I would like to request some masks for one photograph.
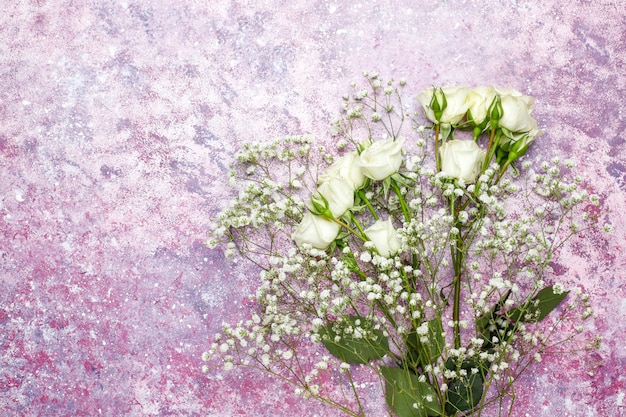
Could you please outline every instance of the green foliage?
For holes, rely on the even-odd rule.
[[[457,371],[458,376],[447,381],[448,386],[447,399],[445,406],[446,415],[454,415],[458,412],[470,410],[476,407],[479,403],[483,395],[484,377],[483,371],[481,366],[473,360],[465,360],[458,369],[453,360],[449,359],[446,362],[446,369]],[[461,375],[460,370],[464,371],[465,375]]]
[[[434,363],[441,355],[445,346],[445,341],[443,335],[443,329],[441,319],[442,318],[438,317],[427,322],[427,333],[423,335],[425,342],[421,342],[421,337],[415,329],[409,333],[406,340],[407,346],[407,359],[411,362],[419,364],[421,367]]]
[[[562,302],[570,291],[564,291],[558,294],[555,294],[553,286],[549,286],[544,288],[534,297],[522,306],[509,311],[508,316],[512,321],[533,322],[537,322],[542,320]]]
[[[331,323],[320,329],[319,333],[323,344],[328,349],[329,353],[347,363],[354,364],[365,364],[372,360],[380,359],[389,352],[389,345],[388,340],[380,330],[374,329],[372,321],[356,316],[352,316],[339,323]],[[354,330],[358,328],[363,329],[365,332],[359,331],[359,336],[356,335]]]
[[[385,382],[385,396],[387,404],[398,417],[424,417],[441,415],[442,411],[434,389],[427,381],[420,381],[418,376],[410,371],[402,368],[390,367],[379,367]]]
[[[548,286],[539,291],[534,297],[522,305],[514,308],[506,312],[502,311],[504,305],[510,294],[510,291],[505,294],[491,310],[476,320],[476,327],[478,332],[485,341],[483,349],[487,350],[494,347],[493,337],[502,338],[502,334],[506,334],[509,330],[513,329],[516,322],[538,322],[542,320],[557,307],[567,296],[570,291],[565,291],[555,294],[553,286]]]

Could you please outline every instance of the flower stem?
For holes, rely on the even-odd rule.
[[[454,298],[453,313],[454,333],[454,337],[455,349],[459,349],[461,345],[460,338],[460,302],[461,280],[461,275],[459,271],[459,273],[455,272],[454,282]]]
[[[437,172],[441,171],[441,159],[439,153],[439,141],[440,125],[438,122],[435,126],[435,154],[436,166]]]
[[[412,217],[409,208],[399,187],[396,182],[392,179],[391,182],[391,186],[398,198],[401,206],[404,217],[406,222],[410,222]]]
[[[461,282],[464,257],[464,241],[459,230],[455,237],[455,245],[451,249],[451,253],[453,264],[454,273],[453,284],[453,321],[454,341],[455,349],[459,349],[461,345],[460,334],[460,304]],[[454,204],[454,198],[450,198],[450,209],[454,219],[453,227],[460,228],[460,223],[458,220],[458,214]]]
[[[488,145],[486,152],[485,160],[484,160],[482,172],[486,170],[489,165],[493,155],[494,141],[496,130],[495,128],[492,128],[490,134]]]
[[[340,226],[344,227],[353,234],[359,238],[363,241],[367,241],[368,240],[362,230],[359,232],[355,230],[347,224],[344,222],[336,218],[331,218],[333,219],[328,219],[330,220],[340,225]],[[357,228],[360,228],[360,226],[357,222]]]
[[[359,409],[359,416],[365,416],[364,411],[362,405],[360,401],[360,398],[357,391],[353,380],[350,371],[347,371],[349,382],[353,392],[356,401]]]
[[[504,174],[511,162],[508,159],[501,168],[497,178],[495,179],[494,184],[498,184],[498,183]]]
[[[364,202],[370,211],[372,215],[376,221],[380,219],[379,218],[373,206],[369,200],[366,196],[365,192],[363,190],[359,190],[357,194],[358,194],[359,198]]]

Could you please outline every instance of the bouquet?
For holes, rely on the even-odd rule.
[[[431,87],[415,96],[425,118],[404,102],[405,81],[385,81],[375,73],[365,73],[364,88],[353,83],[351,93],[343,95],[342,116],[331,125],[338,150],[332,153],[317,145],[311,136],[288,137],[269,143],[246,144],[231,167],[230,184],[239,190],[232,203],[214,219],[207,244],[211,249],[221,244],[227,255],[245,258],[257,266],[260,280],[249,319],[235,324],[226,323],[205,355],[207,372],[218,366],[230,371],[236,364],[256,368],[294,385],[295,392],[307,399],[317,399],[352,416],[365,416],[364,393],[356,378],[359,369],[371,368],[379,383],[391,416],[474,416],[491,407],[506,415],[514,409],[515,381],[531,364],[556,347],[568,342],[580,347],[592,345],[585,334],[584,320],[593,315],[586,295],[578,288],[569,289],[552,278],[550,263],[571,237],[598,223],[598,198],[584,190],[584,180],[572,172],[573,163],[554,157],[534,167],[524,156],[542,134],[532,113],[534,99],[510,88]],[[339,393],[323,384],[330,374],[341,379]]]

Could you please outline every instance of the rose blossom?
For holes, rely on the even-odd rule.
[[[479,174],[485,157],[485,152],[472,140],[452,140],[443,144],[439,149],[442,165],[441,170],[450,178],[455,178],[463,181],[466,183],[471,183],[475,181]]]
[[[468,112],[468,120],[472,122],[475,125],[481,125],[488,116],[488,110],[496,96],[496,91],[493,87],[490,86],[486,87],[478,87],[469,91],[467,96]]]
[[[509,87],[494,87],[494,89],[498,95],[502,96],[507,95],[513,96],[515,97],[519,97],[523,96],[523,94],[517,90]]]
[[[338,159],[321,174],[319,178],[319,183],[321,184],[328,181],[334,177],[339,176],[352,186],[353,190],[356,190],[362,186],[365,180],[363,173],[358,165],[359,157],[358,153],[355,151],[349,153]]]
[[[500,143],[505,144],[500,146],[509,152],[508,159],[509,161],[513,161],[524,155],[527,151],[530,146],[538,136],[540,136],[543,132],[537,128],[533,128],[530,132],[512,135],[511,134],[512,138],[502,137],[507,140]]]
[[[295,241],[296,245],[300,247],[307,243],[316,249],[325,250],[336,238],[339,232],[340,228],[338,224],[323,217],[307,212],[303,217],[301,222],[293,233],[291,237]]]
[[[326,201],[329,209],[333,217],[338,218],[342,216],[345,212],[354,206],[354,190],[353,185],[337,175],[325,181],[318,187],[313,199],[324,207],[324,198]]]
[[[372,242],[380,255],[386,257],[394,255],[400,250],[401,246],[397,233],[393,226],[390,217],[387,221],[377,220],[375,223],[365,230],[365,233]]]
[[[452,125],[457,124],[466,115],[468,108],[467,97],[469,89],[465,87],[449,87],[436,88],[432,87],[425,90],[417,96],[417,101],[421,104],[428,119],[435,123],[448,123]],[[446,106],[443,111],[439,120],[437,120],[434,109],[430,107],[434,98],[441,108],[443,104],[443,99],[442,92],[445,96]]]
[[[529,144],[544,133],[537,127],[536,120],[534,125],[529,131],[515,132],[505,132],[508,134],[506,136],[502,136],[499,146],[507,150],[516,142],[521,139],[526,139]]]
[[[510,132],[527,132],[537,127],[537,122],[531,116],[534,100],[531,96],[521,96],[507,95],[501,95],[501,101],[503,113],[499,123],[499,127],[506,129]]]
[[[361,153],[359,162],[357,164],[360,168],[365,176],[375,180],[382,180],[397,172],[403,160],[401,152],[405,137],[400,137],[395,140],[389,139],[375,142]]]

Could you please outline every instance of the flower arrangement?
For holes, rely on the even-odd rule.
[[[549,265],[561,247],[574,235],[596,225],[598,198],[584,190],[583,180],[572,172],[573,164],[555,157],[535,168],[522,158],[541,134],[532,113],[534,99],[513,89],[448,87],[426,89],[416,97],[428,122],[403,102],[404,80],[384,82],[377,74],[365,73],[365,88],[352,84],[352,93],[344,95],[343,116],[332,124],[340,155],[336,159],[309,136],[291,137],[264,144],[247,144],[237,156],[230,173],[230,183],[239,190],[236,199],[214,219],[207,246],[224,245],[227,256],[241,255],[258,266],[260,281],[250,318],[234,325],[226,324],[204,357],[209,363],[219,361],[227,371],[239,364],[260,369],[294,385],[298,395],[319,400],[353,416],[364,416],[363,394],[354,378],[357,369],[367,367],[377,376],[390,413],[399,416],[473,416],[492,406],[507,415],[513,409],[514,383],[530,364],[565,342],[586,344],[583,322],[592,315],[587,296],[579,289],[568,290],[553,280]],[[340,376],[347,391],[328,390],[321,381],[329,374]],[[316,357],[310,349],[324,351]]]

